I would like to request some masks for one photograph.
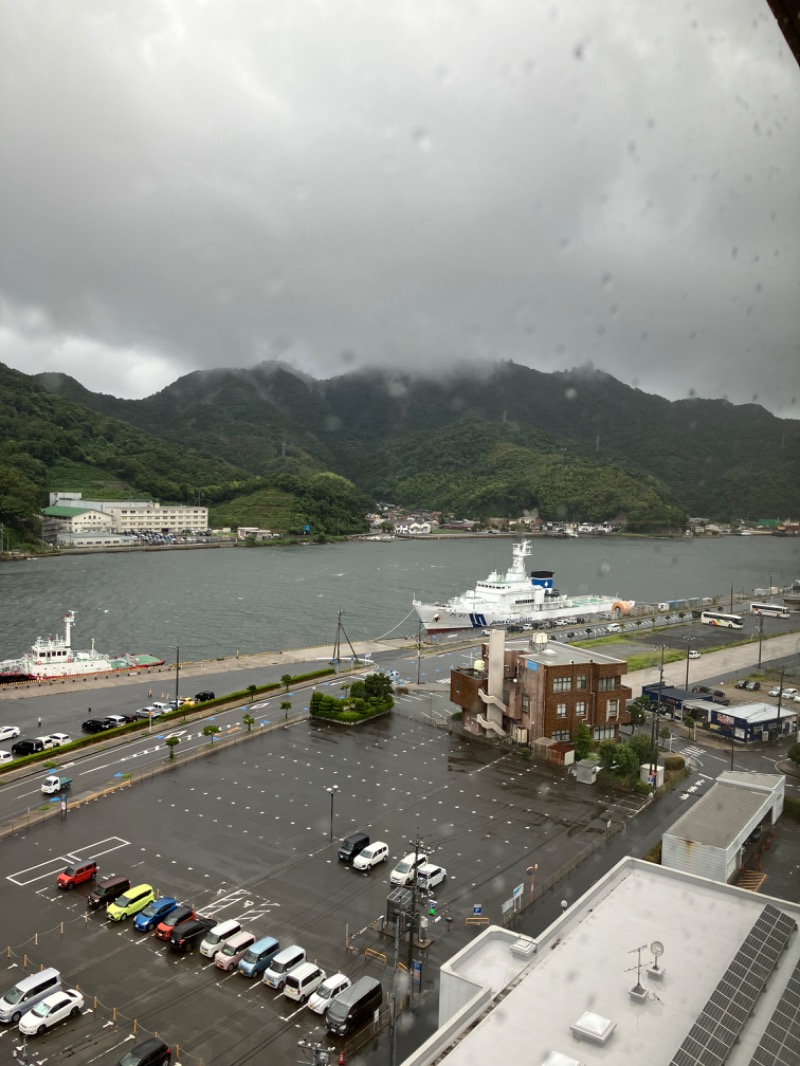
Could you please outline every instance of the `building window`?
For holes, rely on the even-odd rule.
[[[593,730],[594,739],[597,741],[609,739],[614,739],[616,735],[616,728],[610,724],[605,726],[597,727]]]
[[[586,702],[581,700],[575,703],[575,712],[576,716],[585,718],[587,713],[586,708],[587,707]]]
[[[619,699],[609,699],[607,703],[607,719],[617,718],[619,713]]]
[[[598,678],[598,691],[605,692],[613,691],[620,687],[620,680],[619,676],[608,676]]]
[[[553,679],[553,692],[565,692],[571,689],[572,677],[557,677]]]
[[[561,718],[565,718],[567,714],[567,703],[558,703],[556,707],[556,711],[557,717]]]
[[[561,741],[568,741],[571,739],[569,730],[563,730],[561,731],[556,731],[551,734],[551,739],[556,742]]]
[[[529,711],[529,707],[530,699],[528,694],[523,694],[521,702],[522,711],[527,713]]]
[[[576,688],[579,690],[585,690],[587,687],[587,677],[584,675],[578,675],[576,678]]]

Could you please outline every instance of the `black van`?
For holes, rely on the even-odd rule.
[[[366,1023],[373,1020],[375,1013],[379,1011],[383,1001],[382,987],[380,981],[374,978],[365,976],[359,979],[347,989],[335,997],[329,1005],[326,1016],[326,1025],[330,1033],[339,1036],[347,1035]]]
[[[369,845],[370,841],[369,835],[362,832],[351,834],[351,835],[341,841],[338,853],[339,860],[350,864],[354,858]]]
[[[94,889],[87,898],[87,905],[89,909],[98,909],[115,900],[131,887],[129,878],[124,876],[111,876],[97,883]]]

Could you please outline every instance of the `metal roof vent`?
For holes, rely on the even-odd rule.
[[[570,1026],[573,1037],[578,1040],[584,1039],[596,1044],[605,1045],[611,1037],[616,1027],[617,1023],[594,1012],[587,1011],[582,1014],[578,1021]]]
[[[530,641],[530,645],[532,648],[537,646],[546,645],[548,642],[548,637],[546,633],[540,632],[536,632]]]

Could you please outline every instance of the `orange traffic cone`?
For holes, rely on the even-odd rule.
[[[339,1066],[345,1066],[345,1056],[343,1048],[340,1052],[339,1059]]]

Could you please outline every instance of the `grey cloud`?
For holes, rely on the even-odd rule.
[[[368,4],[344,0],[321,6],[306,0],[210,5],[109,2],[101,7],[7,4],[0,15],[3,129],[0,175],[0,360],[24,370],[61,369],[100,391],[143,396],[194,368],[246,365],[276,356],[319,377],[370,364],[445,370],[463,361],[511,359],[549,371],[591,362],[621,379],[667,396],[722,395],[791,415],[799,386],[796,214],[798,71],[763,0],[714,0],[655,8],[637,3],[532,5],[521,0]]]

